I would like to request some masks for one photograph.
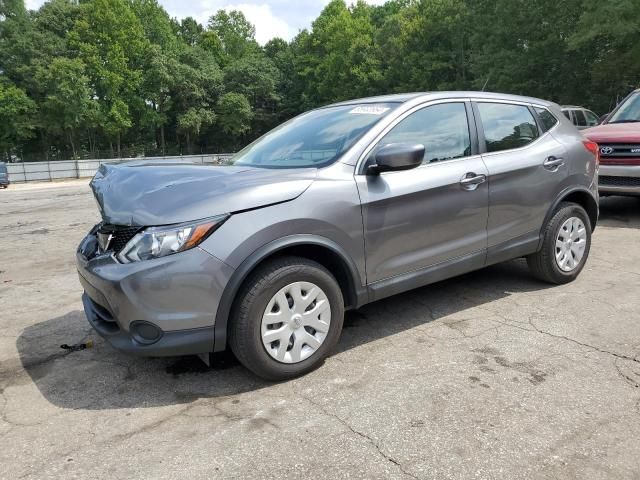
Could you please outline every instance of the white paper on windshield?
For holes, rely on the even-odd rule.
[[[381,115],[386,112],[391,108],[378,106],[371,105],[373,106],[359,106],[353,109],[348,113],[352,114],[356,114],[377,115]]]

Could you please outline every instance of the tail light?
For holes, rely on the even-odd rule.
[[[596,163],[599,164],[600,162],[600,149],[598,144],[594,142],[584,140],[583,143],[586,149],[593,154],[596,158]]]

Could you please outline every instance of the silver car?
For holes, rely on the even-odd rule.
[[[338,103],[302,114],[268,133],[237,154],[228,166],[133,163],[102,166],[91,183],[104,221],[94,227],[78,248],[77,261],[87,318],[96,331],[121,351],[148,356],[199,355],[204,358],[229,346],[243,364],[262,378],[280,380],[307,373],[321,363],[339,340],[345,311],[395,294],[513,258],[526,257],[535,277],[558,285],[574,280],[585,265],[598,215],[597,177],[598,146],[584,139],[555,104],[533,98],[470,92],[444,92],[393,95]]]

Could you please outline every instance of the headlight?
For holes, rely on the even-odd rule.
[[[128,263],[162,257],[190,249],[198,245],[207,238],[228,219],[229,215],[223,215],[213,218],[176,225],[148,228],[135,235],[125,246],[117,256],[118,260],[123,263]]]

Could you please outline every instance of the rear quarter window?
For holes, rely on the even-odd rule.
[[[533,142],[540,136],[536,122],[528,107],[524,105],[492,103],[477,103],[483,128],[487,151],[492,152],[521,148]]]
[[[543,131],[548,131],[553,128],[557,123],[558,125],[558,120],[550,111],[545,108],[539,107],[535,107],[535,111],[543,128]]]
[[[597,126],[599,123],[599,119],[596,115],[596,114],[588,110],[585,110],[584,112],[587,122],[587,126]]]

